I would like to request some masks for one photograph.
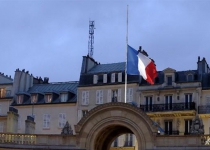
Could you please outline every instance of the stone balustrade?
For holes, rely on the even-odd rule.
[[[76,136],[72,135],[59,135],[47,134],[49,135],[41,134],[14,134],[4,133],[0,133],[0,144],[11,144],[34,145],[70,145],[75,146],[76,144]]]

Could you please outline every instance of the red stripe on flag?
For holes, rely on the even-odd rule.
[[[154,80],[157,76],[156,66],[154,64],[152,60],[147,66],[145,69],[146,70],[147,80],[146,78],[147,82],[149,82],[150,84],[154,84]]]

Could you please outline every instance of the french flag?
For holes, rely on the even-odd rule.
[[[155,65],[153,61],[149,58],[140,52],[139,52],[130,46],[128,44],[127,61],[127,74],[132,75],[138,75],[140,74],[145,80],[151,84],[154,84],[154,80],[157,76],[156,66]]]

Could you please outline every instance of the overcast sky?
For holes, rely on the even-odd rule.
[[[90,19],[95,21],[94,59],[102,64],[107,63],[125,62],[126,54],[126,13],[127,5],[129,5],[129,22],[128,37],[129,45],[136,49],[141,46],[146,50],[150,57],[154,59],[158,70],[163,70],[169,66],[177,71],[197,69],[197,62],[198,56],[205,57],[210,65],[210,0],[62,0],[0,0],[0,72],[14,77],[14,71],[18,68],[27,70],[35,76],[49,77],[51,82],[74,81],[79,80],[79,76],[81,68],[82,56],[87,55],[88,51],[89,21]]]

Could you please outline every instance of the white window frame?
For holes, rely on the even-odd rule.
[[[103,90],[96,90],[96,104],[103,104]]]
[[[118,82],[122,82],[122,73],[120,73],[122,72],[118,73]]]
[[[98,75],[94,75],[93,78],[93,84],[97,84],[98,82]]]
[[[45,102],[47,103],[51,103],[52,101],[52,96],[53,98],[52,94],[46,94],[45,97]]]
[[[58,121],[58,126],[59,128],[63,128],[65,126],[66,122],[66,113],[59,113],[59,114],[58,118],[59,116]]]
[[[107,83],[107,74],[103,74],[103,83]]]
[[[49,129],[50,127],[50,114],[44,114],[43,117],[43,129]]]
[[[67,102],[68,98],[68,93],[62,93],[61,92],[60,97],[61,102]]]
[[[17,104],[22,104],[23,103],[23,99],[24,95],[17,95]]]
[[[31,95],[31,102],[32,104],[37,102],[37,96],[38,98],[37,94],[33,94],[35,95]]]
[[[89,105],[89,91],[82,91],[82,105]]]
[[[114,83],[115,81],[115,73],[112,73],[111,76],[111,83]]]

